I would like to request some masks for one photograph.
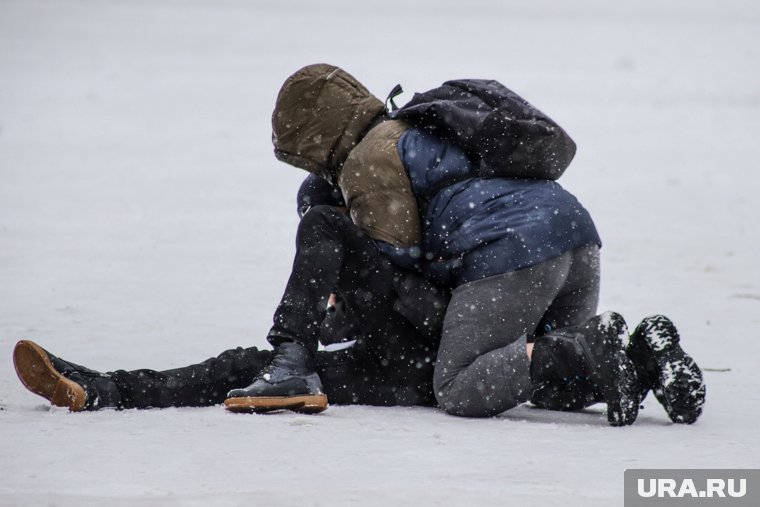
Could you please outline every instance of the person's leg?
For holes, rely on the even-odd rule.
[[[273,354],[270,350],[261,350],[255,347],[245,348],[238,347],[224,352],[217,356],[206,360],[198,364],[162,371],[143,369],[129,371],[117,370],[106,374],[116,383],[121,395],[123,408],[155,408],[201,406],[210,406],[220,404],[225,400],[228,390],[250,383]]]
[[[434,406],[435,402],[432,386],[432,364],[419,354],[416,357],[416,368],[409,370],[405,365],[405,359],[397,358],[388,363],[383,360],[360,345],[356,345],[350,348],[334,352],[318,352],[316,356],[316,368],[331,404],[340,405],[408,406],[418,405],[423,406]]]
[[[272,355],[272,351],[252,347],[232,349],[198,364],[162,371],[144,369],[129,371],[120,370],[108,373],[117,385],[123,401],[123,408],[155,408],[217,405],[225,400],[227,392],[235,387],[249,384],[260,372]],[[334,352],[319,351],[315,355],[315,370],[322,380],[324,392],[333,403],[341,405],[350,404],[389,405],[410,404],[396,398],[392,393],[407,388],[404,379],[389,379],[383,377],[384,368],[378,368],[377,363],[362,347],[356,345],[350,348]]]
[[[564,289],[574,263],[574,252],[568,252],[560,257],[529,268],[463,285],[454,291],[444,325],[444,331],[434,378],[435,393],[442,408],[451,414],[471,416],[488,416],[504,411],[528,399],[534,385],[550,382],[556,383],[579,377],[587,380],[604,396],[609,424],[617,426],[631,424],[637,416],[639,388],[634,367],[625,354],[623,336],[625,321],[618,314],[604,314],[574,327],[555,330],[536,338],[532,358],[528,359],[526,350],[527,334],[533,334],[553,302]]]
[[[29,390],[45,398],[54,405],[68,408],[72,411],[91,411],[109,408],[124,409],[141,409],[216,405],[224,401],[227,390],[232,387],[249,383],[260,371],[272,355],[271,350],[261,350],[254,347],[232,349],[198,364],[162,371],[147,369],[101,373],[54,356],[35,343],[24,339],[14,348],[14,365],[21,381]],[[325,392],[334,404],[403,405],[433,405],[432,372],[421,369],[411,376],[395,374],[394,364],[383,366],[377,357],[358,347],[336,352],[317,352],[315,362],[316,371],[322,377]]]
[[[120,370],[102,373],[57,357],[30,340],[21,340],[14,349],[14,365],[20,380],[31,391],[49,400],[53,405],[67,407],[72,411],[88,411],[108,408],[135,409],[214,405],[222,402],[228,389],[249,382],[259,371],[271,355],[271,351],[254,348],[229,350],[202,363],[164,371],[144,369],[130,371]]]
[[[528,400],[533,387],[530,378],[530,361],[526,352],[526,335],[534,332],[545,313],[561,290],[570,270],[572,254],[569,252],[559,257],[528,268],[467,283],[454,290],[444,321],[443,333],[434,375],[435,394],[442,409],[452,414],[464,416],[489,416],[497,414]]]
[[[561,289],[547,310],[536,332],[536,336],[550,330],[579,325],[587,321],[597,313],[600,288],[600,255],[598,246],[594,244],[578,248],[571,252],[572,257],[569,271]]]
[[[329,295],[334,292],[339,293],[355,317],[368,343],[385,339],[384,332],[389,326],[397,327],[404,318],[400,317],[389,324],[389,317],[393,312],[395,298],[394,279],[400,275],[400,270],[382,255],[370,238],[344,214],[331,207],[318,206],[311,209],[302,219],[299,225],[296,242],[296,253],[292,270],[283,295],[273,317],[274,322],[269,334],[269,341],[275,345],[288,340],[300,343],[313,353],[317,350],[321,324],[325,315]]]
[[[535,388],[531,396],[531,402],[538,407],[557,410],[578,410],[601,401],[606,402],[608,422],[614,426],[633,424],[637,416],[640,397],[640,387],[634,365],[625,353],[627,326],[622,316],[611,312],[598,316],[594,316],[598,302],[599,284],[599,253],[596,245],[589,245],[572,251],[571,267],[563,288],[549,308],[537,330],[536,343],[533,350],[531,375]]]
[[[694,360],[681,347],[679,333],[668,317],[657,315],[643,319],[631,335],[626,353],[636,369],[640,390],[639,397],[643,400],[650,389],[674,423],[694,423],[701,413],[705,398],[705,387],[701,371]],[[596,246],[588,246],[574,252],[574,262],[564,290],[550,307],[538,331],[581,325],[594,315],[598,297],[599,275],[599,256]],[[605,400],[598,386],[583,378],[574,378],[559,382],[545,382],[537,386],[530,398],[531,403],[541,408],[556,410],[578,410]]]
[[[388,368],[392,358],[401,358],[409,364],[394,363],[397,368],[411,370],[416,367],[411,354],[417,347],[416,331],[406,319],[394,311],[395,294],[394,281],[401,273],[377,248],[372,240],[346,216],[330,207],[318,206],[308,211],[299,225],[296,254],[292,272],[273,319],[274,323],[268,338],[276,348],[272,361],[249,387],[231,390],[225,404],[230,410],[263,411],[281,408],[305,408],[311,412],[323,410],[327,403],[318,376],[314,374],[313,356],[318,344],[320,325],[324,318],[329,294],[338,292],[357,321],[365,349],[380,359],[381,366]]]
[[[593,244],[578,248],[572,254],[573,258],[568,276],[562,289],[548,309],[536,331],[536,337],[555,329],[581,325],[596,315],[600,288],[600,258],[598,245]],[[575,378],[564,382],[546,382],[536,385],[530,399],[531,403],[540,408],[567,411],[580,410],[603,400],[602,396],[586,378]]]

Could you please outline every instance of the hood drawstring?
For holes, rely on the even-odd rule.
[[[388,105],[390,102],[390,110],[391,112],[395,111],[399,109],[394,100],[397,96],[403,93],[403,89],[401,85],[397,84],[390,92],[386,98],[385,103],[386,109],[388,109]]]

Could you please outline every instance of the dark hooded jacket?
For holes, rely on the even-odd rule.
[[[462,150],[428,132],[411,126],[400,120],[389,120],[382,102],[345,71],[331,65],[317,64],[305,67],[287,79],[279,93],[272,121],[275,153],[279,159],[318,175],[338,185],[354,222],[378,243],[379,248],[402,267],[417,269],[436,282],[452,286],[530,266],[558,256],[567,251],[600,240],[589,214],[574,197],[554,181],[504,178],[478,178],[474,167]]]

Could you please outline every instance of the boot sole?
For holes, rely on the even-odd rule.
[[[617,321],[609,325],[609,331],[601,328],[605,322],[599,322],[596,332],[605,334],[603,342],[607,352],[605,356],[611,358],[603,364],[594,362],[593,367],[595,371],[602,372],[598,383],[601,388],[603,397],[607,407],[607,415],[608,423],[612,426],[624,426],[633,424],[637,418],[639,405],[639,387],[633,363],[626,357],[624,338],[627,334],[627,328],[623,319],[620,315],[610,312],[608,319]],[[586,351],[586,356],[593,361],[593,356],[585,340],[578,341]]]
[[[657,383],[652,388],[654,395],[666,411],[672,422],[679,424],[693,424],[701,414],[706,392],[701,371],[694,360],[684,352],[680,345],[680,340],[674,324],[665,316],[655,316],[647,319],[653,324],[660,321],[664,333],[650,327],[640,334],[634,333],[633,340],[643,344],[653,355],[660,370]],[[672,328],[673,332],[667,334],[668,328]]]
[[[84,390],[79,384],[64,377],[54,368],[44,349],[32,341],[22,340],[15,345],[13,356],[14,365],[17,375],[24,386],[30,391],[48,400],[53,406],[66,407],[72,412],[83,411],[86,401],[86,394]]]
[[[610,397],[610,401],[607,401],[607,411],[608,421],[611,426],[622,426],[634,424],[638,414],[640,400],[639,395],[640,389],[636,377],[635,367],[621,350],[618,354],[617,364],[618,378],[606,393],[605,397]]]
[[[241,397],[229,398],[224,401],[225,408],[229,411],[239,413],[265,413],[286,410],[307,414],[315,414],[324,411],[328,406],[328,400],[326,395],[322,394],[316,395],[286,396],[277,396]]]

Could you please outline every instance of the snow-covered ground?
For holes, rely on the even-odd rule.
[[[760,468],[757,419],[760,414],[760,320],[759,229],[760,5],[756,0],[607,2],[599,0],[564,2],[407,1],[83,0],[1,0],[0,5],[0,505],[246,505],[430,505],[621,506],[625,468]],[[649,399],[634,427],[608,428],[600,406],[579,414],[558,414],[522,407],[487,421],[458,419],[432,409],[333,407],[322,415],[239,416],[213,408],[69,414],[24,391],[13,370],[10,351],[18,338],[31,338],[64,357],[98,369],[167,368],[195,362],[237,345],[262,345],[290,266],[296,223],[294,194],[304,174],[276,161],[271,152],[269,115],[281,82],[298,67],[320,61],[341,65],[382,97],[399,81],[411,93],[456,77],[493,77],[506,83],[563,124],[580,146],[577,158],[561,181],[590,209],[604,238],[602,308],[620,310],[632,324],[651,313],[668,313],[680,327],[687,348],[707,370],[708,399],[704,415],[695,426],[672,426],[659,406]]]

